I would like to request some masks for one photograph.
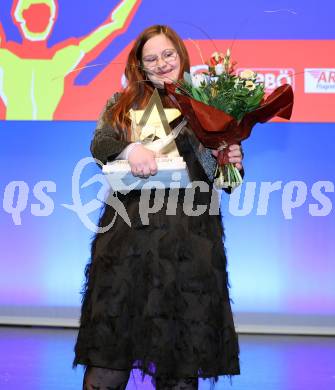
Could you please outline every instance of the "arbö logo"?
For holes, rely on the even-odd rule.
[[[257,81],[263,83],[264,83],[266,93],[271,93],[278,87],[284,84],[288,84],[292,86],[293,90],[295,89],[295,73],[294,69],[290,68],[248,68],[252,70],[257,73]],[[248,69],[246,68],[237,68],[237,74],[240,74],[243,70]]]
[[[305,80],[304,87],[305,93],[335,93],[335,68],[308,68],[304,70],[304,82]]]

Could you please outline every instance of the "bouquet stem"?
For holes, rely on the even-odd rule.
[[[239,171],[232,163],[228,163],[228,164],[221,165],[217,164],[214,183],[216,187],[221,189],[223,188],[227,188],[231,187],[233,189],[239,186],[243,181],[243,180]]]

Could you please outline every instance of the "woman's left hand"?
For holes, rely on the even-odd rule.
[[[237,144],[234,144],[229,146],[229,153],[228,151],[229,162],[234,164],[234,165],[238,170],[242,170],[243,168],[242,162],[243,158],[243,154],[241,146]],[[219,150],[212,150],[212,154],[216,157],[218,156]]]

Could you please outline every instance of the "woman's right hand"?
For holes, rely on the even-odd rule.
[[[132,174],[142,178],[146,178],[157,173],[157,165],[155,157],[158,157],[156,153],[146,148],[141,144],[136,144],[129,154],[128,159],[131,169]]]

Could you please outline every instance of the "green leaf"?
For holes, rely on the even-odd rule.
[[[192,93],[193,97],[197,100],[202,101],[201,99],[201,95],[199,90],[195,87],[192,87]]]

